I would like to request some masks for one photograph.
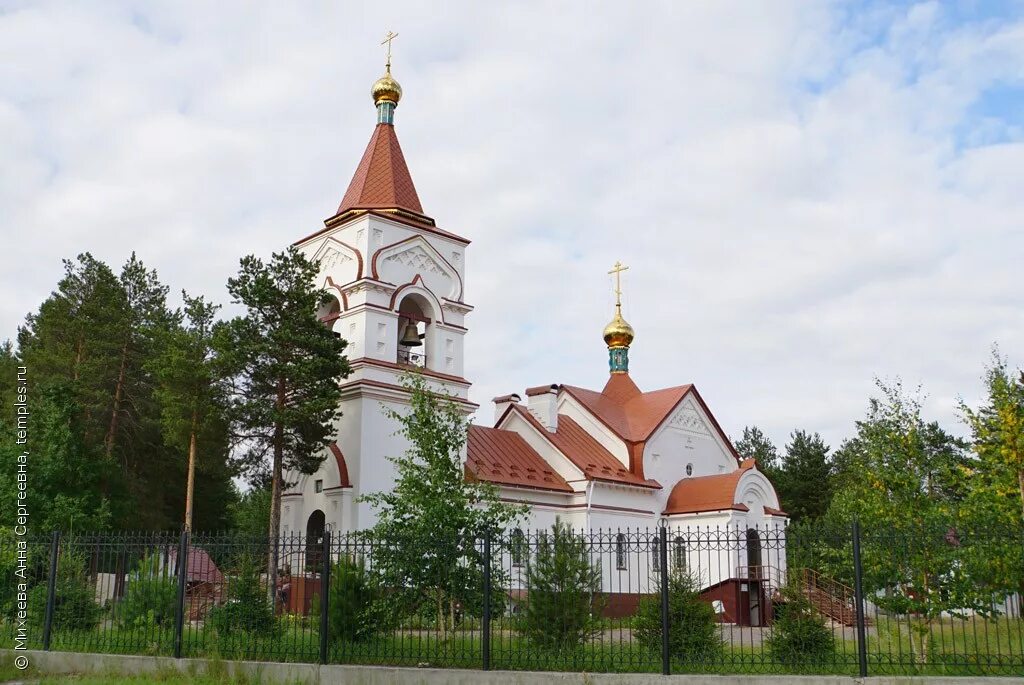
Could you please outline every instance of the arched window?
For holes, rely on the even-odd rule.
[[[755,528],[750,528],[746,531],[747,561],[747,566],[751,569],[751,573],[759,572],[762,564],[761,545],[760,535]]]
[[[523,566],[527,551],[527,545],[524,532],[517,528],[512,532],[511,547],[512,566],[519,567]]]
[[[626,555],[626,538],[624,534],[620,533],[616,536],[615,549],[616,569],[623,570],[627,568]]]
[[[313,572],[321,571],[324,533],[325,533],[325,513],[318,509],[313,511],[307,520],[306,529],[306,547],[305,554],[307,570]]]
[[[661,561],[660,536],[651,536],[650,541],[651,565],[652,572],[659,573],[661,569],[660,559]]]
[[[686,542],[683,536],[678,535],[673,538],[672,554],[673,566],[677,572],[684,572],[687,568],[687,553]]]

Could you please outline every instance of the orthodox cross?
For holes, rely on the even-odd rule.
[[[388,31],[385,37],[384,41],[381,42],[381,45],[387,45],[387,56],[386,67],[390,70],[391,62],[391,44],[394,38],[396,38],[399,34]]]
[[[621,306],[621,273],[624,271],[629,269],[629,267],[623,265],[617,260],[612,270],[607,273],[615,275],[616,283],[615,291],[616,297],[616,306]]]

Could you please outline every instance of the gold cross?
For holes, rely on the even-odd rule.
[[[388,30],[388,32],[385,38],[381,43],[381,45],[387,44],[387,59],[386,66],[389,71],[391,64],[391,42],[399,35]]]
[[[615,289],[616,299],[616,307],[621,306],[621,272],[629,269],[629,267],[623,265],[617,260],[612,270],[607,273],[614,274],[616,279],[616,285]]]

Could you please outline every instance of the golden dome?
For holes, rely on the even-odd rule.
[[[612,320],[605,328],[603,332],[603,337],[609,348],[618,348],[629,347],[634,338],[635,334],[634,330],[631,325],[622,318],[621,313],[621,307],[617,305],[615,314]]]
[[[402,94],[402,89],[400,85],[391,75],[389,67],[385,74],[374,83],[371,90],[371,95],[376,106],[384,101],[391,102],[397,105],[401,98]]]

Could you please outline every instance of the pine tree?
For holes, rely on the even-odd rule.
[[[486,531],[500,531],[524,513],[524,508],[500,502],[496,488],[492,484],[466,480],[460,456],[467,439],[467,423],[462,409],[448,397],[430,392],[422,376],[410,374],[401,381],[410,394],[410,408],[407,413],[386,409],[386,413],[401,425],[400,433],[411,445],[405,455],[388,458],[396,466],[397,478],[393,490],[368,495],[363,498],[378,508],[378,521],[372,533],[376,542],[374,566],[384,574],[386,587],[407,588],[407,601],[412,604],[428,603],[434,610],[438,628],[443,634],[453,626],[456,603],[475,606],[483,560],[476,544]]]
[[[742,438],[735,443],[736,451],[745,459],[752,458],[757,461],[758,469],[772,481],[780,469],[780,461],[777,449],[770,439],[756,426],[750,427],[744,427]]]
[[[227,282],[232,301],[245,307],[247,313],[216,326],[215,347],[222,375],[229,379],[229,411],[233,434],[240,444],[235,463],[252,477],[269,472],[271,483],[271,506],[268,530],[272,540],[279,537],[284,470],[313,474],[325,458],[324,450],[333,438],[334,424],[339,415],[340,380],[349,374],[349,365],[343,354],[346,344],[316,319],[316,312],[329,296],[313,284],[318,268],[292,247],[287,252],[274,254],[268,264],[251,255],[242,259],[238,275]],[[270,579],[276,578],[276,559],[267,559]]]
[[[161,350],[148,364],[157,381],[156,396],[160,404],[163,434],[167,444],[187,451],[188,457],[184,520],[185,530],[192,531],[195,474],[200,452],[210,455],[224,455],[227,451],[226,400],[214,366],[213,353],[213,333],[214,317],[218,307],[184,293],[184,320],[166,333]]]
[[[524,613],[524,631],[530,642],[541,648],[558,652],[569,651],[584,644],[600,630],[599,616],[601,611],[601,571],[590,559],[585,539],[560,520],[556,520],[550,534],[541,533],[536,546],[536,553],[527,568],[528,597]]]
[[[791,441],[786,447],[786,457],[783,470],[778,476],[776,485],[779,492],[782,507],[790,516],[793,521],[822,517],[827,512],[832,492],[832,468],[828,454],[830,449],[816,432],[812,435],[802,430],[796,430],[791,435]]]
[[[700,584],[685,568],[675,566],[669,575],[669,601],[668,605],[669,621],[669,653],[679,662],[695,664],[713,662],[721,656],[724,646],[714,609],[711,604],[700,597]],[[634,635],[639,642],[652,651],[660,652],[662,642],[661,595],[652,594],[641,599],[634,625]]]

